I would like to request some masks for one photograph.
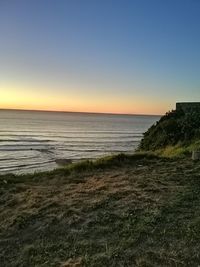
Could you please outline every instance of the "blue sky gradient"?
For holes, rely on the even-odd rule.
[[[129,113],[148,113],[161,114],[173,108],[176,101],[200,101],[200,1],[195,0],[85,0],[0,0],[0,57],[1,61],[0,70],[0,90],[1,94],[0,107],[60,110]]]

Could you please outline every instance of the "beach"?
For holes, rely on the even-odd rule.
[[[149,126],[156,122],[160,117],[156,116],[119,115],[109,114],[74,113],[66,112],[50,112],[32,111],[0,110],[0,173],[27,173],[52,170],[61,166],[55,162],[61,160],[71,160],[75,162],[81,160],[99,158],[106,155],[115,154],[123,152],[133,152],[137,147],[142,137],[143,133],[147,130]]]

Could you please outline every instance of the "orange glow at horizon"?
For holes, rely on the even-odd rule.
[[[35,91],[34,88],[29,88],[29,90],[21,87],[15,87],[10,85],[9,87],[7,86],[1,87],[5,90],[1,90],[0,97],[0,109],[15,109],[36,110],[59,111],[84,112],[106,113],[127,114],[152,114],[159,115],[164,114],[166,110],[161,103],[156,104],[149,101],[143,101],[136,97],[134,99],[130,99],[113,96],[98,95],[95,97],[94,95],[89,97],[86,95],[78,95],[70,93],[61,94],[57,93],[50,94],[45,91]]]

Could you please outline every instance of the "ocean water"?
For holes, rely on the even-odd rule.
[[[51,170],[57,167],[56,159],[71,159],[74,161],[82,159],[92,159],[107,155],[123,152],[133,152],[137,147],[142,137],[142,134],[154,123],[161,117],[157,116],[120,115],[102,114],[71,113],[53,112],[22,111],[0,110],[0,174],[9,172],[16,173],[26,173],[38,171]]]

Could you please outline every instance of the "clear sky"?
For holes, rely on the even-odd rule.
[[[70,111],[158,114],[162,114],[174,107],[176,101],[200,101],[200,0],[16,0],[0,0],[0,108],[40,109]]]

